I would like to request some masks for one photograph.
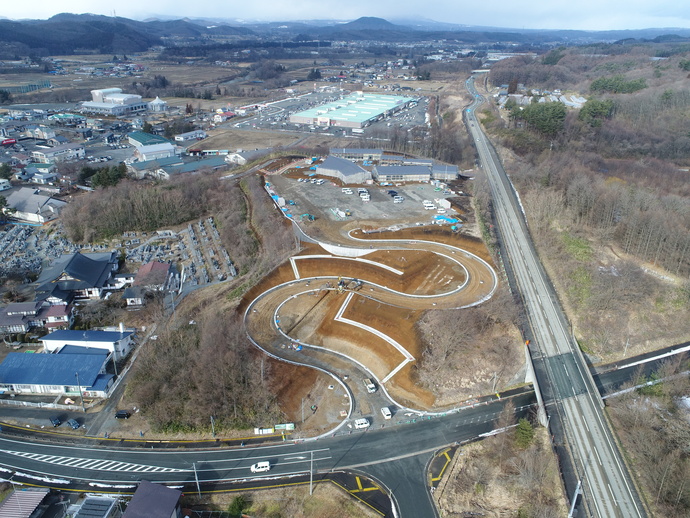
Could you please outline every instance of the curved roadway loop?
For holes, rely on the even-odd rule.
[[[350,396],[350,406],[348,417],[352,416],[355,403],[351,389],[340,379],[344,375],[358,383],[363,376],[375,378],[390,401],[402,408],[406,407],[396,402],[385,389],[385,385],[401,368],[415,359],[391,338],[365,324],[342,318],[345,307],[355,292],[350,290],[336,319],[366,330],[386,341],[400,352],[404,360],[394,369],[380,379],[364,364],[350,356],[318,346],[302,342],[288,335],[280,326],[280,308],[287,302],[297,297],[311,295],[320,289],[309,285],[338,279],[336,266],[332,275],[304,278],[300,276],[297,261],[292,261],[295,279],[276,286],[259,295],[247,307],[244,317],[248,337],[256,346],[272,357],[292,363],[318,369],[329,374],[340,383]],[[431,252],[461,266],[465,273],[465,279],[456,283],[445,292],[432,294],[412,294],[402,292],[368,281],[366,277],[359,278],[363,283],[357,294],[389,305],[414,310],[467,308],[488,300],[496,290],[498,279],[494,270],[486,261],[458,247],[441,243],[416,239],[361,239],[354,237],[350,233],[338,243],[318,243],[334,255],[308,256],[322,259],[325,264],[335,259],[373,262],[359,257],[379,250],[410,250]],[[303,349],[299,352],[284,346],[291,341],[300,343]],[[380,268],[391,270],[389,266],[379,263]],[[338,428],[347,424],[345,419]]]

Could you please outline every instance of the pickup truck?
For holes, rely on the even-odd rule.
[[[367,378],[363,380],[364,385],[367,390],[368,393],[372,393],[376,392],[377,388],[376,385],[369,379]]]

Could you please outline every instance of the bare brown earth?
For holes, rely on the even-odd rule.
[[[200,142],[194,144],[194,148],[202,149],[206,150],[211,149],[221,149],[234,151],[240,149],[247,151],[272,147],[288,146],[299,140],[299,135],[292,134],[284,132],[262,132],[233,129],[219,129],[217,130],[210,130],[208,138]]]
[[[393,339],[418,361],[422,353],[415,327],[420,311],[437,305],[441,308],[461,307],[480,300],[494,282],[479,270],[472,270],[475,260],[457,256],[469,270],[471,281],[465,290],[447,295],[466,280],[465,271],[447,257],[452,253],[438,246],[435,253],[419,249],[426,248],[434,250],[434,242],[443,242],[467,249],[488,259],[489,254],[480,241],[446,231],[415,228],[401,231],[370,234],[355,230],[352,237],[373,239],[371,252],[364,257],[368,260],[387,265],[402,271],[404,275],[398,275],[379,266],[332,256],[319,246],[309,243],[295,258],[300,279],[315,277],[332,277],[330,281],[323,279],[295,283],[295,273],[289,263],[283,264],[247,293],[240,304],[240,310],[244,312],[251,302],[269,289],[284,283],[294,282],[270,293],[273,301],[256,305],[248,317],[248,331],[260,344],[281,341],[272,334],[274,307],[285,301],[280,308],[280,327],[291,339],[349,356],[364,364],[380,380],[389,375],[406,357],[385,340],[360,327],[334,320],[346,297],[334,290],[339,276],[349,282],[351,278],[363,280],[364,284],[356,292],[343,316],[371,327]],[[435,396],[417,385],[413,361],[397,373],[386,383],[386,389],[396,401],[414,408],[434,409]],[[344,239],[334,228],[325,227],[335,239],[345,244],[366,249],[366,243]],[[411,298],[410,294],[433,296],[433,302],[427,298]],[[298,259],[306,255],[320,255],[325,257]],[[382,286],[395,292],[381,291],[376,286]],[[444,400],[444,406],[460,402]],[[390,239],[404,241],[392,243]]]

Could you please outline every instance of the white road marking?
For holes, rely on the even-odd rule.
[[[1,453],[34,460],[41,462],[75,468],[104,471],[149,472],[184,472],[189,470],[137,464],[89,458],[80,458],[57,456],[52,456],[35,453],[6,450],[0,450]]]

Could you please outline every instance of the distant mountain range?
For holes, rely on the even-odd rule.
[[[690,37],[690,29],[651,29],[620,31],[584,31],[511,29],[492,27],[465,26],[426,20],[398,20],[394,23],[381,18],[365,17],[349,22],[318,20],[261,23],[222,19],[172,19],[158,18],[139,21],[126,18],[87,14],[65,14],[55,15],[47,20],[29,20],[13,21],[0,18],[0,54],[25,55],[29,54],[46,55],[72,54],[83,51],[105,53],[129,53],[143,51],[153,46],[171,46],[178,43],[201,45],[208,41],[215,41],[220,37],[241,40],[259,40],[284,41],[309,39],[330,41],[341,40],[357,41],[372,40],[387,42],[446,40],[470,44],[504,42],[528,44],[560,43],[567,44],[634,39],[651,39],[673,35],[682,39]]]

